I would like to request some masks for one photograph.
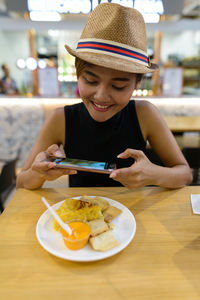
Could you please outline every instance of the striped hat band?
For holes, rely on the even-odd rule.
[[[148,55],[143,51],[139,49],[131,47],[127,45],[115,42],[109,40],[95,39],[81,39],[78,41],[77,48],[77,52],[90,52],[109,55],[124,59],[131,60],[148,67],[150,66],[150,61]]]

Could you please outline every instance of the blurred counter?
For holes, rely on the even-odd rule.
[[[40,129],[44,121],[47,116],[53,109],[57,107],[66,105],[70,105],[74,103],[80,102],[80,100],[74,99],[51,99],[35,98],[13,97],[0,97],[0,159],[5,160],[11,159],[15,158],[18,154],[20,148],[20,155],[18,165],[19,168],[24,164],[34,144]]]
[[[21,149],[20,155],[19,168],[23,165],[26,160],[31,149],[34,144],[40,129],[45,119],[54,108],[77,103],[82,101],[80,99],[58,98],[40,98],[0,97],[0,159],[11,159],[15,157],[19,149]],[[186,131],[191,132],[200,132],[200,98],[182,97],[184,98],[136,98],[140,100],[144,99],[156,105],[165,119],[169,127],[173,131],[182,132]]]
[[[167,98],[162,97],[142,98],[138,98],[138,97],[134,99],[141,100],[146,100],[152,103],[157,106],[157,107],[163,116],[200,116],[200,97],[195,97]],[[71,99],[67,98],[52,99],[50,98],[46,99],[44,98],[40,99],[34,98],[36,100],[40,102],[44,109],[45,117],[47,116],[52,109],[58,107],[66,105],[69,105],[80,102],[82,101],[80,99],[72,98]]]

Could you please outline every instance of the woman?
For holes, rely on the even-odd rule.
[[[143,18],[137,10],[112,3],[99,4],[90,15],[77,46],[77,50],[72,50],[69,46],[65,46],[68,52],[76,58],[76,66],[79,90],[83,103],[56,109],[45,122],[28,159],[17,179],[17,187],[22,187],[30,189],[35,189],[41,187],[45,180],[53,180],[65,174],[70,174],[70,186],[112,186],[123,185],[131,189],[148,185],[157,185],[169,188],[178,188],[190,183],[192,179],[190,169],[179,148],[157,109],[147,101],[130,101],[133,92],[141,80],[142,74],[156,71],[157,65],[151,64],[146,53],[147,46],[146,41],[146,30]],[[73,171],[55,168],[53,163],[48,160],[52,155],[58,157],[63,155],[58,148],[62,144],[67,157],[117,163],[118,169],[113,171],[110,176],[102,174]],[[147,140],[166,166],[158,166],[149,161],[145,154]]]
[[[10,96],[19,95],[19,91],[16,84],[15,80],[11,77],[10,69],[8,65],[7,64],[3,64],[1,67],[4,74],[0,81],[0,93],[6,94],[6,95]]]

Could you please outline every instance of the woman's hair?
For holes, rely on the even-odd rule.
[[[79,78],[79,77],[87,64],[88,64],[87,62],[77,57],[75,59],[75,65],[77,78]]]
[[[8,65],[5,63],[1,65],[1,67],[3,71],[7,69],[8,69]]]
[[[77,57],[75,59],[75,65],[77,78],[79,78],[79,77],[83,71],[86,66],[90,64],[90,63],[87,62]],[[136,76],[136,83],[140,82],[142,80],[143,76],[143,74],[141,74],[137,73]]]

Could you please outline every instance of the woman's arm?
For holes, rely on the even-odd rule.
[[[156,107],[147,101],[136,101],[136,107],[138,118],[144,139],[149,141],[152,148],[162,160],[165,166],[166,167],[159,166],[152,163],[149,160],[142,151],[132,149],[128,149],[119,155],[121,159],[132,157],[135,159],[135,163],[129,168],[118,169],[118,170],[112,172],[111,177],[112,178],[121,182],[121,183],[129,188],[141,187],[147,185],[157,185],[168,188],[178,188],[191,183],[192,179],[191,171],[174,137]]]
[[[35,144],[24,166],[20,172],[17,177],[17,188],[21,188],[34,189],[41,187],[43,183],[47,180],[54,180],[59,177],[63,175],[70,174],[74,174],[74,171],[69,171],[65,169],[55,169],[53,163],[46,161],[52,155],[58,157],[62,155],[58,145],[64,144],[65,138],[65,125],[64,108],[58,108],[52,112],[43,125],[38,136]]]

